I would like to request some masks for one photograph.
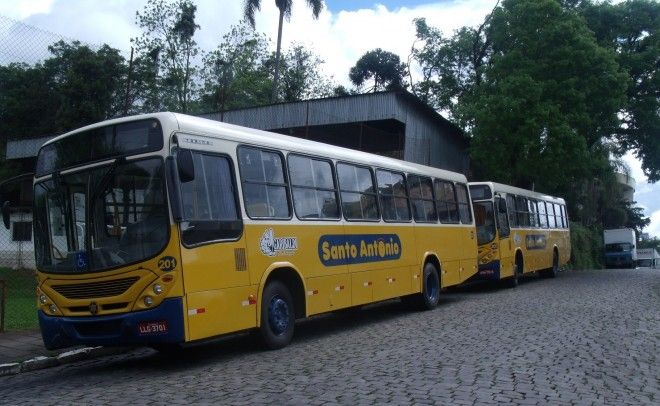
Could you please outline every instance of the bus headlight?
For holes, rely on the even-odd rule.
[[[149,307],[153,305],[153,300],[150,296],[146,296],[145,298],[144,296],[144,302],[145,306]]]
[[[55,314],[57,311],[57,307],[53,304],[52,303],[49,307],[49,309],[50,313]]]
[[[42,304],[46,304],[48,300],[46,296],[43,294],[42,293],[39,297],[39,302]]]
[[[161,285],[159,284],[155,284],[153,287],[153,291],[156,295],[160,295],[163,291],[163,289]]]

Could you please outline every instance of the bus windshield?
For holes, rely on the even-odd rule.
[[[495,238],[496,230],[495,225],[493,204],[492,201],[480,201],[478,202],[474,202],[473,209],[474,209],[478,244],[481,245],[485,244],[491,241]]]
[[[626,252],[631,251],[632,247],[632,244],[628,243],[613,243],[611,244],[606,244],[605,248],[606,252],[610,253],[621,252]]]
[[[169,236],[169,221],[165,191],[162,158],[148,158],[137,161],[116,160],[111,164],[64,175],[55,174],[51,179],[36,183],[34,192],[35,218],[34,228],[36,260],[38,269],[44,272],[57,273],[83,273],[104,270],[139,261],[154,256],[164,248]]]

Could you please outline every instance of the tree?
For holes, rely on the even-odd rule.
[[[200,28],[195,22],[196,7],[190,0],[176,0],[172,2],[161,0],[149,0],[142,13],[136,12],[138,26],[144,30],[140,37],[132,39],[143,62],[148,61],[147,57],[151,58],[154,64],[153,68],[157,75],[156,81],[158,96],[164,101],[162,107],[183,112],[189,112],[195,89],[195,77],[197,73],[196,67],[192,63],[192,59],[198,54],[199,49],[194,39],[195,31]]]
[[[426,103],[438,110],[445,111],[449,118],[453,120],[463,127],[469,127],[473,124],[469,115],[461,114],[462,108],[469,103],[474,94],[475,88],[481,84],[483,80],[484,70],[489,63],[492,55],[492,50],[488,34],[490,30],[491,15],[487,15],[483,23],[477,28],[463,27],[458,30],[449,38],[445,38],[440,30],[433,27],[429,27],[424,18],[415,19],[416,35],[416,40],[412,48],[411,57],[418,62],[421,68],[422,79],[413,85],[411,77],[412,91]]]
[[[113,117],[120,113],[124,94],[124,82],[126,71],[125,61],[117,49],[112,48],[105,44],[95,51],[77,41],[70,43],[60,41],[49,47],[52,57],[43,62],[43,66],[51,94],[58,98],[57,109],[49,132],[57,133],[66,131]]]
[[[605,170],[610,170],[608,147],[601,140],[609,138],[617,126],[617,114],[623,102],[627,76],[619,68],[612,53],[598,45],[583,20],[573,13],[565,10],[554,0],[507,0],[494,10],[489,34],[493,55],[484,71],[484,80],[475,90],[475,96],[464,110],[474,118],[472,157],[477,174],[528,188],[533,187],[572,198],[579,189],[575,187]]]
[[[333,94],[333,83],[320,72],[320,65],[324,62],[315,54],[303,46],[295,43],[286,53],[283,59],[282,84],[280,90],[280,99],[287,102],[302,100],[313,98],[326,97]]]
[[[279,10],[279,15],[278,32],[274,76],[271,102],[276,102],[278,91],[281,57],[281,49],[282,31],[284,18],[290,19],[293,0],[275,0],[276,5]],[[256,11],[260,10],[261,4],[261,0],[245,0],[244,15],[249,24],[254,28],[255,26],[255,15]],[[323,0],[305,0],[312,11],[313,18],[318,19],[319,15],[323,8],[324,4]]]
[[[584,0],[577,9],[584,17],[600,44],[615,52],[618,64],[624,69],[629,78],[625,102],[619,114],[620,124],[615,131],[616,137],[620,144],[619,154],[631,149],[641,161],[645,174],[652,183],[660,180],[660,108],[660,75],[658,71],[660,54],[660,39],[658,32],[660,28],[660,3],[648,0],[629,0],[615,5],[608,3],[594,3]]]
[[[393,53],[378,48],[367,52],[357,61],[355,66],[350,69],[349,78],[354,85],[359,88],[369,80],[373,80],[373,86],[369,88],[369,91],[374,92],[381,90],[390,90],[401,89],[405,87],[403,78],[406,73],[406,67],[400,60],[399,56]]]
[[[219,111],[259,105],[268,103],[272,86],[272,82],[265,64],[269,57],[268,48],[268,39],[262,34],[258,34],[244,24],[240,24],[231,28],[230,32],[223,37],[223,41],[216,50],[210,52],[204,56],[202,74],[204,81],[204,86],[201,98],[202,107],[208,111]]]

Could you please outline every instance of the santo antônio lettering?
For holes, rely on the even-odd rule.
[[[402,245],[399,237],[395,234],[365,234],[361,235],[324,235],[319,240],[318,247],[319,259],[326,266],[333,266],[347,264],[395,260],[400,258],[402,250]]]

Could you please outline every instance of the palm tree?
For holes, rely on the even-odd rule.
[[[291,14],[293,0],[275,0],[276,5],[279,10],[279,19],[277,45],[276,53],[275,70],[272,94],[272,102],[276,102],[279,76],[281,53],[281,43],[283,22],[285,17],[289,21]],[[244,15],[249,24],[254,28],[255,26],[255,11],[260,10],[261,0],[245,0],[245,4]],[[306,0],[307,4],[312,10],[313,17],[317,19],[324,6],[323,0]]]

